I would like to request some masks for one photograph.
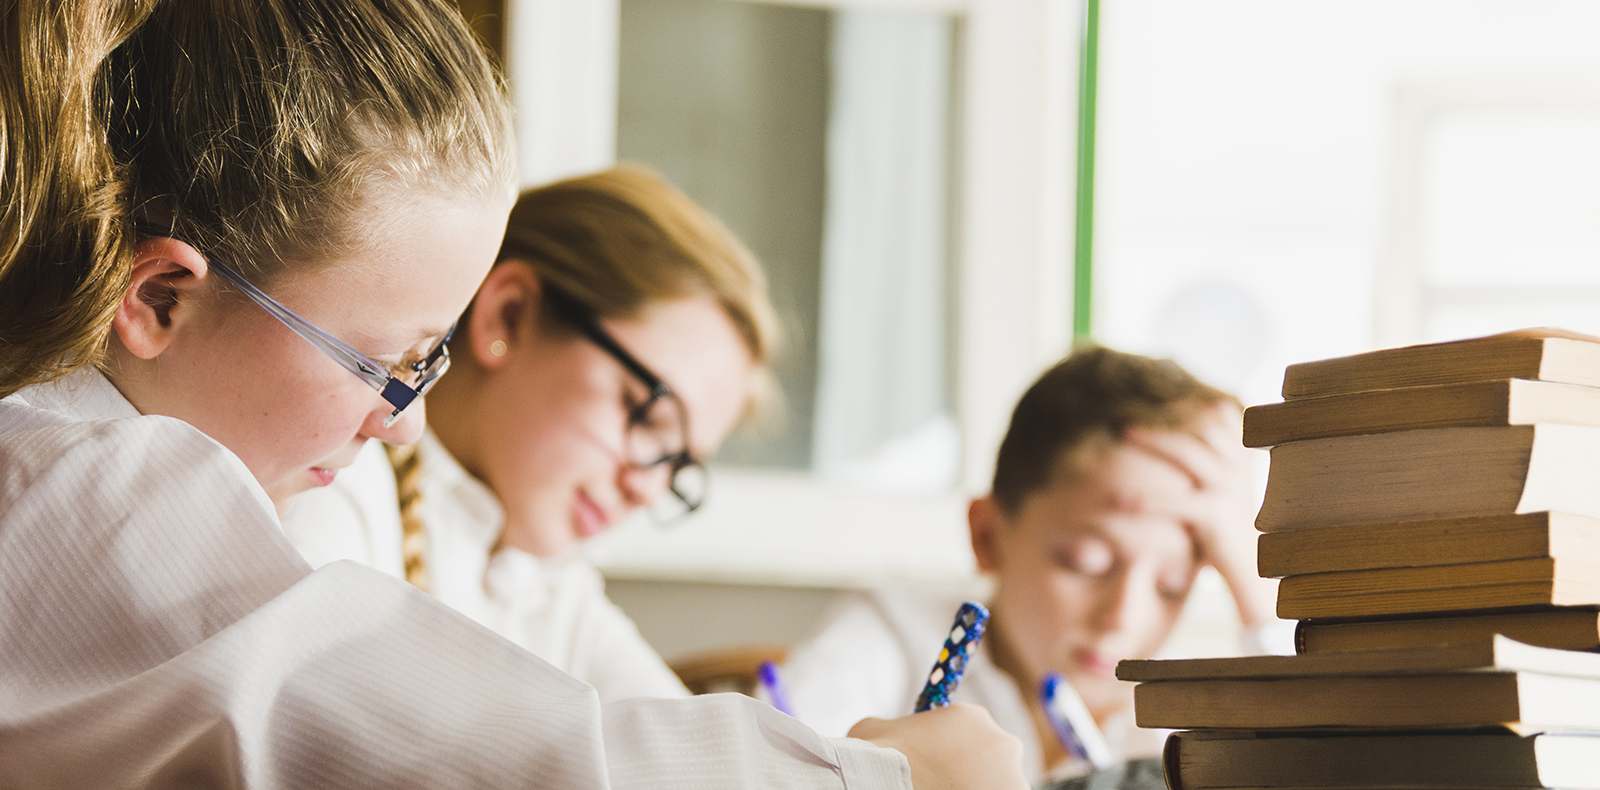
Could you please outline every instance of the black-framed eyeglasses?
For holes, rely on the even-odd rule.
[[[398,374],[391,372],[393,367],[362,354],[292,311],[253,285],[240,274],[209,255],[205,255],[208,267],[238,289],[248,298],[339,365],[359,378],[379,393],[395,409],[383,421],[385,427],[392,425],[412,403],[427,393],[451,365],[447,344],[457,325],[452,324],[434,347],[414,361],[402,362]],[[141,225],[140,232],[150,236],[176,238],[158,228]]]
[[[634,469],[647,470],[665,466],[668,470],[668,489],[673,496],[671,500],[650,503],[649,510],[658,521],[671,521],[699,509],[705,502],[709,481],[709,472],[689,449],[689,417],[686,405],[670,387],[607,332],[589,310],[564,293],[552,292],[550,301],[565,320],[616,361],[646,388],[648,394],[643,401],[628,408],[625,436],[625,458]]]

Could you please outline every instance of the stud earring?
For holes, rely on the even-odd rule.
[[[495,340],[490,344],[489,349],[490,353],[496,357],[503,357],[507,352],[507,344],[502,340]]]

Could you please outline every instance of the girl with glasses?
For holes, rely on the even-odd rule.
[[[0,6],[0,786],[29,787],[564,787],[701,786],[893,787],[1020,786],[1013,745],[972,709],[868,725],[860,733],[887,747],[823,737],[750,699],[640,700],[602,709],[593,690],[392,577],[346,562],[312,572],[284,538],[276,516],[301,492],[330,484],[371,437],[403,445],[422,431],[420,395],[444,370],[443,341],[489,269],[512,200],[511,115],[490,66],[455,9],[444,0],[14,0]]]
[[[770,385],[766,366],[773,350],[776,321],[756,259],[722,224],[658,176],[642,168],[625,166],[529,190],[516,203],[495,265],[452,339],[453,369],[429,398],[429,429],[410,447],[371,448],[352,474],[298,503],[285,521],[285,532],[313,565],[353,558],[400,576],[597,689],[602,700],[688,694],[624,614],[606,599],[600,574],[580,555],[582,543],[642,507],[664,522],[700,506],[707,491],[701,464]]]

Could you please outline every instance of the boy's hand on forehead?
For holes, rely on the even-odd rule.
[[[1130,427],[1123,437],[1128,445],[1156,456],[1180,470],[1192,482],[1192,495],[1168,504],[1190,530],[1201,560],[1217,569],[1232,590],[1244,622],[1251,626],[1274,618],[1273,604],[1274,594],[1269,581],[1257,577],[1255,555],[1257,537],[1252,523],[1256,504],[1251,483],[1251,450],[1242,446],[1242,410],[1226,402],[1197,406],[1188,425],[1180,431]]]
[[[1253,505],[1250,482],[1250,451],[1241,444],[1241,411],[1230,403],[1198,405],[1184,430],[1128,428],[1123,437],[1129,447],[1151,454],[1178,469],[1191,483],[1189,494],[1161,504],[1163,509],[1171,511],[1190,528],[1203,561],[1220,566],[1234,560],[1246,560],[1253,568],[1255,535],[1251,525]]]

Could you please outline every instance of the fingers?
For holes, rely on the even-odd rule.
[[[893,720],[864,719],[851,728],[848,735],[899,751],[908,759],[914,790],[1024,790],[1028,785],[1021,768],[1021,744],[1016,738],[998,727],[986,709],[966,705],[954,704]]]
[[[847,737],[871,741],[875,740],[885,734],[888,721],[873,717],[869,717],[861,720],[851,727],[847,733]]]
[[[1200,436],[1186,432],[1134,427],[1125,431],[1124,440],[1130,446],[1151,454],[1175,467],[1189,479],[1195,489],[1211,488],[1219,480],[1226,476],[1228,464],[1226,459],[1218,448]]]
[[[1124,440],[1130,445],[1155,455],[1173,465],[1186,475],[1197,489],[1229,486],[1239,474],[1239,466],[1248,462],[1242,442],[1242,412],[1231,402],[1219,402],[1193,407],[1182,430],[1170,430],[1142,427],[1130,427],[1124,431]]]

